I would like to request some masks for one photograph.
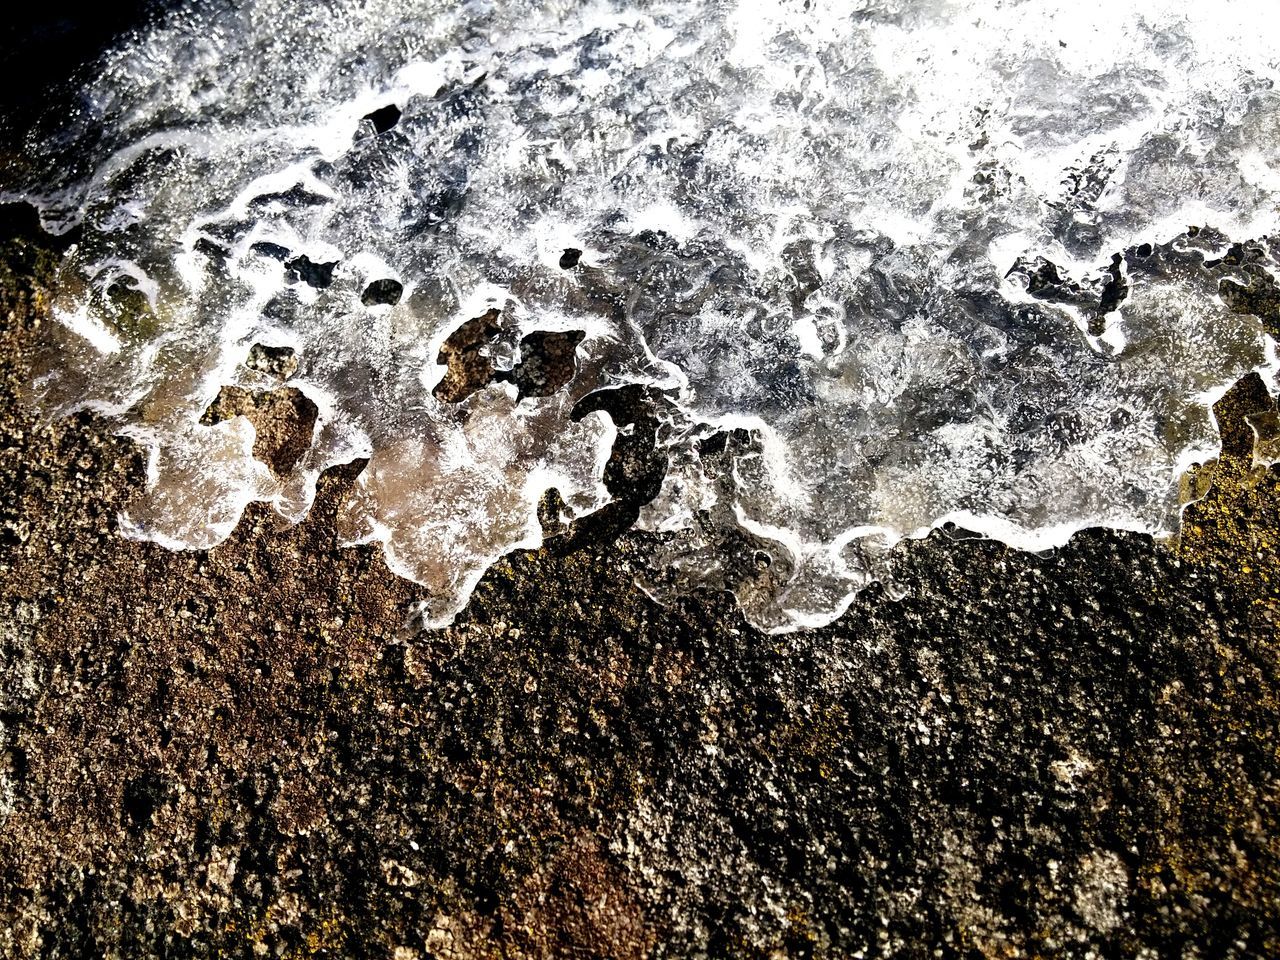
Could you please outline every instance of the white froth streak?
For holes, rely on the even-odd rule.
[[[76,335],[80,337],[101,354],[110,355],[119,352],[122,346],[120,340],[112,333],[98,317],[90,314],[88,302],[77,304],[75,310],[53,309],[53,318]]]

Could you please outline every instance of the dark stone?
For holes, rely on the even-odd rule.
[[[263,241],[259,241],[250,246],[250,252],[262,256],[282,262],[286,261],[290,255],[290,250],[286,247],[275,243]]]
[[[202,415],[201,424],[212,425],[243,414],[253,423],[256,433],[252,454],[279,476],[287,475],[311,447],[318,413],[317,406],[296,387],[282,387],[267,391],[250,391],[239,387],[223,386],[218,395]]]
[[[559,265],[561,269],[572,269],[578,265],[582,252],[580,249],[572,248],[566,248],[559,259]]]
[[[289,378],[298,369],[299,361],[293,348],[255,343],[251,348],[245,362],[247,368],[284,380]]]
[[[576,348],[585,335],[582,331],[536,331],[521,338],[518,363],[510,370],[498,370],[491,357],[490,349],[498,340],[502,330],[500,310],[492,309],[481,316],[467,321],[458,327],[442,345],[437,362],[447,366],[447,372],[434,390],[435,397],[450,403],[460,402],[489,383],[508,382],[516,384],[519,398],[549,396],[566,386],[576,373]]]
[[[365,115],[362,119],[372,124],[376,135],[386,133],[396,126],[402,115],[401,111],[395,104],[389,104]]]
[[[374,280],[366,287],[361,296],[362,303],[367,306],[376,305],[393,305],[399,302],[403,294],[403,286],[399,281],[388,278]]]
[[[295,184],[287,190],[260,195],[252,199],[249,204],[251,210],[258,212],[263,208],[275,204],[279,204],[290,207],[302,207],[323,205],[331,202],[330,198],[308,190],[300,184]]]
[[[0,203],[0,236],[12,236],[16,235],[39,236],[44,247],[55,251],[62,252],[82,239],[83,228],[78,226],[58,234],[52,234],[45,231],[41,223],[38,210],[31,204],[24,202]]]
[[[518,387],[519,398],[548,396],[558,391],[571,381],[576,372],[576,347],[583,339],[584,331],[558,332],[535,331],[522,338],[520,346],[520,362],[502,379],[508,379]]]
[[[575,423],[592,412],[603,411],[612,419],[617,432],[602,480],[614,500],[602,508],[576,522],[565,539],[552,545],[552,549],[563,552],[610,543],[633,527],[643,507],[654,499],[660,490],[668,468],[668,456],[656,443],[659,424],[656,413],[662,402],[661,394],[636,385],[593,392],[578,402],[571,413]]]
[[[317,289],[323,289],[329,287],[332,283],[333,271],[339,261],[316,263],[304,254],[290,260],[286,263],[291,279],[296,282],[301,281]]]
[[[217,549],[175,552],[115,535],[116,518],[146,481],[146,453],[91,412],[43,425],[24,401],[58,259],[27,236],[0,244],[0,531],[0,634],[0,957],[148,956],[571,957],[1211,957],[1233,960],[1280,956],[1280,469],[1254,467],[1252,423],[1277,411],[1260,378],[1245,378],[1215,406],[1224,455],[1189,478],[1204,498],[1188,506],[1176,544],[1122,531],[1083,530],[1062,549],[1036,556],[939,532],[893,550],[894,592],[871,586],[828,628],[765,637],[747,627],[727,593],[710,591],[657,604],[634,581],[663,537],[581,528],[494,564],[452,627],[416,634],[405,623],[423,590],[392,575],[374,545],[345,547],[339,516],[365,465],[359,461],[325,472],[308,518],[292,527],[258,503]],[[605,478],[616,498],[638,501],[659,483],[661,398],[610,390],[582,402],[636,428],[620,437]],[[454,384],[493,376],[480,347],[502,334],[497,310],[465,323],[441,352]],[[298,436],[296,397],[222,397],[220,415],[247,403]],[[727,431],[702,443],[709,470],[755,452],[750,431]],[[777,572],[786,558],[744,541],[742,562]]]
[[[1092,336],[1099,336],[1105,332],[1105,316],[1116,310],[1128,295],[1129,289],[1121,268],[1125,260],[1121,254],[1114,254],[1107,272],[1107,279],[1103,287],[1096,312],[1089,319],[1089,331]]]
[[[447,366],[446,374],[433,390],[434,397],[449,403],[458,403],[490,382],[495,371],[488,353],[488,346],[495,342],[500,331],[500,310],[491,309],[484,314],[463,323],[443,342],[436,362]]]

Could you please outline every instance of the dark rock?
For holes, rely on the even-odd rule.
[[[610,543],[633,527],[643,507],[657,496],[667,472],[668,462],[666,453],[657,446],[658,419],[656,413],[662,402],[661,395],[636,385],[592,392],[575,405],[571,418],[576,422],[593,411],[604,411],[612,420],[617,432],[602,480],[614,500],[602,508],[577,521],[566,539],[552,545],[551,549],[567,553],[583,547]]]
[[[288,207],[298,207],[319,206],[332,202],[329,197],[308,190],[300,184],[294,184],[288,190],[259,195],[253,198],[248,205],[256,214],[264,208],[276,204]]]
[[[375,135],[386,133],[396,126],[402,115],[401,111],[395,104],[389,104],[366,115],[361,119],[372,125]]]
[[[522,338],[520,346],[520,360],[507,377],[518,387],[519,398],[548,396],[560,390],[571,381],[576,372],[576,348],[584,336],[584,331],[557,332],[535,331]]]
[[[323,289],[329,287],[332,283],[334,269],[337,265],[337,261],[317,263],[305,255],[301,255],[290,260],[286,264],[291,279],[295,282],[301,281],[317,289]]]
[[[461,324],[443,343],[436,362],[447,366],[446,373],[434,389],[433,395],[447,403],[458,403],[490,382],[495,370],[488,352],[490,345],[495,342],[501,329],[499,321],[500,310],[491,309],[484,314]]]
[[[1097,309],[1090,322],[1090,333],[1096,337],[1104,332],[1104,319],[1106,315],[1116,310],[1128,296],[1129,288],[1121,269],[1124,262],[1123,256],[1115,253],[1107,271],[1107,279],[1104,284]]]
[[[300,363],[293,348],[255,343],[251,348],[245,362],[247,368],[285,381],[296,372]]]
[[[343,547],[338,517],[364,463],[327,471],[308,518],[292,527],[258,504],[216,550],[177,552],[115,536],[116,516],[146,480],[146,454],[89,412],[43,426],[22,400],[57,258],[23,235],[0,245],[0,531],[0,590],[0,956],[682,957],[1272,957],[1280,954],[1280,469],[1254,467],[1252,423],[1277,411],[1261,380],[1244,380],[1216,406],[1224,454],[1190,479],[1205,498],[1187,507],[1178,543],[1092,529],[1042,557],[940,533],[898,545],[891,559],[899,590],[867,589],[831,627],[766,637],[747,628],[728,595],[707,593],[656,605],[632,579],[661,537],[577,530],[493,565],[452,627],[415,635],[404,626],[421,589],[390,574],[375,546]],[[654,427],[662,398],[618,393],[582,402],[636,428],[611,459],[607,481],[617,497],[640,499],[661,480]],[[502,333],[498,310],[464,323],[440,353],[459,392],[494,375],[480,348]],[[259,435],[301,436],[298,399],[286,391],[220,397],[218,414],[264,416]],[[729,458],[753,439],[746,430],[707,438],[704,457]]]
[[[360,299],[365,306],[377,305],[393,305],[399,302],[403,294],[403,285],[398,281],[388,278],[372,281],[364,290]]]
[[[250,252],[262,256],[277,260],[284,263],[290,257],[290,250],[286,247],[270,242],[260,241],[250,245]]]
[[[316,405],[295,387],[282,387],[274,390],[253,392],[239,387],[224,386],[202,416],[201,422],[209,426],[243,414],[253,423],[256,432],[253,453],[256,458],[269,466],[280,477],[290,472],[311,446],[318,413]]]

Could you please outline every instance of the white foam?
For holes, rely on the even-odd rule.
[[[1209,406],[1240,374],[1258,369],[1276,391],[1277,349],[1256,319],[1231,313],[1216,292],[1222,276],[1248,283],[1244,267],[1205,267],[1237,241],[1260,239],[1258,269],[1274,276],[1280,175],[1279,23],[1264,0],[1191,5],[1175,0],[1118,6],[1108,0],[804,3],[787,0],[435,4],[420,0],[340,0],[326,5],[250,0],[233,8],[180,10],[110,56],[83,95],[98,128],[28,143],[28,179],[0,185],[0,196],[34,201],[53,230],[83,222],[85,239],[68,253],[54,319],[55,367],[35,384],[49,411],[106,410],[151,450],[150,491],[123,522],[125,533],[177,547],[207,546],[228,535],[247,502],[264,499],[293,521],[305,513],[321,470],[356,455],[372,459],[342,520],[352,541],[382,543],[392,569],[427,585],[426,623],[447,622],[497,556],[541,541],[535,513],[541,491],[555,485],[576,517],[605,503],[602,475],[615,430],[601,414],[573,421],[574,404],[592,390],[633,383],[668,391],[659,432],[672,465],[659,497],[642,511],[642,526],[669,534],[644,582],[731,588],[754,624],[776,631],[829,622],[882,570],[891,544],[952,522],[1023,549],[1044,550],[1093,525],[1166,534],[1177,528],[1179,473],[1217,449]],[[291,381],[319,406],[314,444],[289,477],[273,478],[252,457],[252,429],[242,420],[201,427],[201,413],[223,383],[264,386],[241,362],[253,343],[291,346],[301,362]],[[576,376],[553,396],[518,398],[511,383],[492,383],[456,404],[438,400],[440,346],[460,324],[494,307],[503,312],[494,363],[511,370],[528,333],[581,330]],[[148,301],[148,322],[130,324],[108,289],[122,277]],[[1064,284],[1046,294],[1010,268],[1050,259]],[[1101,318],[1099,300],[1117,252],[1127,297]],[[405,287],[398,304],[363,305],[364,287],[387,277]],[[401,121],[380,137],[362,117],[394,104]],[[329,285],[301,273],[302,258],[336,264]],[[744,568],[732,552],[745,540],[772,562]],[[714,431],[741,431],[719,454],[699,452]],[[583,251],[578,269],[559,268],[567,248]]]

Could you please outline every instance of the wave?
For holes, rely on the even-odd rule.
[[[80,107],[39,125],[4,171],[4,197],[35,203],[48,230],[78,232],[60,270],[53,325],[32,393],[50,416],[94,408],[149,449],[147,492],[120,520],[123,534],[179,548],[208,548],[228,536],[248,502],[267,501],[291,521],[306,515],[321,471],[359,457],[370,460],[341,518],[348,541],[381,543],[391,570],[427,586],[424,623],[448,623],[497,557],[542,542],[539,505],[553,488],[564,522],[597,514],[618,498],[609,456],[636,428],[598,399],[611,391],[643,390],[663,463],[626,522],[659,535],[640,579],[652,590],[732,589],[753,625],[775,631],[828,623],[883,569],[891,545],[950,521],[1024,549],[1050,548],[1090,525],[1168,534],[1177,529],[1180,474],[1218,451],[1210,405],[1234,380],[1255,369],[1276,389],[1280,171],[1279,24],[1262,2],[1112,4],[1101,0],[622,3],[248,0],[186,7],[122,42],[76,99]],[[289,463],[263,463],[243,404],[286,390],[307,406],[307,429]]]

